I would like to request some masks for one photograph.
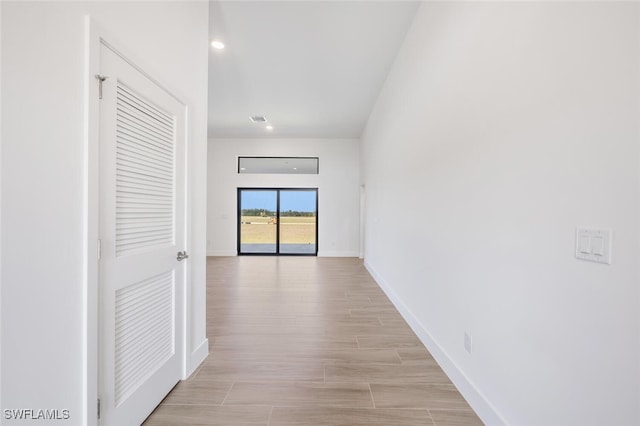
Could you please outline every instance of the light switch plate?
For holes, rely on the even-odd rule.
[[[611,264],[611,254],[612,250],[611,243],[612,230],[608,229],[594,229],[578,228],[576,232],[576,241],[575,256],[579,259],[598,263]]]

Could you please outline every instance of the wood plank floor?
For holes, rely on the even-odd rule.
[[[478,418],[371,277],[360,260],[351,258],[285,257],[210,257],[207,261],[207,321],[210,355],[192,377],[180,383],[146,421],[144,425],[271,425],[382,425],[386,426],[405,425],[483,425]]]

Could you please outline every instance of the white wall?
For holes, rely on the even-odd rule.
[[[0,27],[0,166],[2,163],[2,90],[2,32]],[[1,384],[3,379],[2,370],[2,315],[0,315],[0,407],[4,406],[2,402],[2,388]],[[2,239],[2,192],[0,189],[0,242]],[[2,263],[0,260],[0,308],[2,305]],[[0,2],[0,26],[2,21],[2,2]],[[2,173],[0,168],[0,188],[2,188]],[[0,244],[0,259],[2,259],[2,244]]]
[[[639,150],[640,86],[640,6],[636,3],[477,3],[447,2],[422,4],[371,116],[362,141],[363,182],[367,187],[366,236],[366,264],[488,424],[535,425],[640,425],[640,291],[640,185]],[[613,262],[610,266],[574,259],[575,227],[613,228]],[[473,336],[473,353],[466,353],[462,344],[465,330]]]
[[[234,256],[237,252],[237,187],[317,187],[319,196],[318,211],[318,256],[358,256],[359,250],[359,140],[349,139],[210,139],[208,154],[208,213],[207,228],[208,256]],[[237,156],[300,156],[319,157],[319,175],[237,174]]]
[[[1,272],[2,288],[2,408],[68,409],[72,418],[57,423],[83,425],[83,267],[83,238],[84,74],[85,48],[84,17],[88,14],[115,38],[109,42],[131,54],[131,58],[186,103],[189,110],[189,130],[191,138],[190,165],[193,207],[190,252],[192,301],[193,351],[205,341],[205,286],[206,130],[208,6],[206,2],[2,2],[2,206]],[[91,410],[95,407],[95,400],[89,402]]]

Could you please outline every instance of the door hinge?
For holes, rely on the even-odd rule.
[[[99,99],[102,99],[103,97],[103,83],[107,78],[108,80],[108,76],[102,76],[98,74],[96,74],[95,77],[98,80],[99,84]]]
[[[97,418],[100,419],[101,413],[101,401],[98,397],[97,402]]]
[[[97,242],[97,259],[100,260],[101,258],[101,239],[98,239]]]

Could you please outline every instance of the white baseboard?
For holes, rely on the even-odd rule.
[[[366,268],[411,328],[470,405],[486,425],[505,426],[507,422],[494,406],[464,373],[460,368],[437,342],[428,330],[402,301],[379,273],[375,270],[370,263],[365,260],[364,264]]]
[[[206,256],[220,256],[222,257],[237,256],[237,254],[236,250],[208,250],[206,254]]]
[[[357,258],[359,254],[357,251],[327,251],[319,250],[318,253],[318,257],[355,257]]]
[[[187,377],[190,376],[207,357],[209,353],[209,341],[205,338],[201,343],[195,350],[191,352],[190,361],[190,365],[188,366]]]

